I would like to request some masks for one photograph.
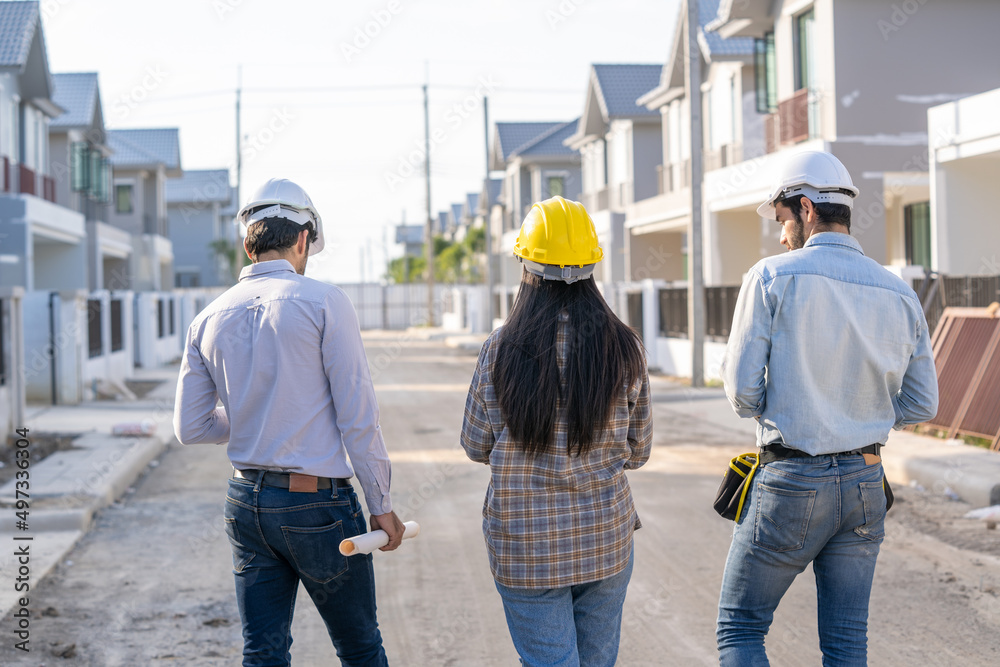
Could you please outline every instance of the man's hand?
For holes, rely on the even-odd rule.
[[[386,546],[380,547],[380,551],[390,551],[396,549],[401,543],[405,527],[393,511],[388,513],[380,515],[372,515],[370,518],[370,525],[372,530],[380,529],[386,532],[389,538],[389,542]]]

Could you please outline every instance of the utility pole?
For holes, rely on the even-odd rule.
[[[697,38],[700,31],[698,0],[687,0],[687,55],[686,82],[690,115],[690,177],[691,207],[690,224],[688,230],[688,329],[692,353],[692,387],[704,387],[704,317],[705,313],[703,267],[702,212],[702,148],[703,144],[700,51]]]
[[[494,317],[493,306],[493,266],[492,249],[493,251],[490,211],[489,191],[490,169],[489,142],[488,97],[484,96],[483,102],[484,118],[485,160],[484,195],[483,208],[485,212],[484,217],[484,223],[486,255],[486,266],[485,277],[487,288],[487,302],[486,306],[487,320],[487,329],[492,330]]]
[[[423,88],[425,131],[425,166],[426,200],[426,218],[424,239],[425,243],[426,274],[427,290],[427,314],[429,326],[434,326],[434,269],[433,224],[431,209],[430,159],[428,85],[425,81]]]
[[[238,83],[236,91],[236,105],[235,109],[236,117],[236,205],[238,209],[241,205],[241,117],[240,108],[241,104],[242,66],[238,65]]]

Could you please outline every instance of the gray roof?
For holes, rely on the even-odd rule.
[[[95,107],[99,100],[98,83],[98,74],[93,72],[85,73],[65,73],[53,74],[54,90],[53,101],[67,111],[50,122],[50,128],[90,127],[94,121]]]
[[[716,33],[707,30],[707,26],[715,21],[719,12],[720,0],[699,0],[699,22],[701,29],[699,37],[704,39],[703,43],[708,49],[710,55],[727,56],[743,56],[754,55],[754,40],[750,37],[733,37],[726,39]]]
[[[180,169],[179,132],[177,128],[164,128],[162,129],[143,129],[109,130],[108,135],[108,145],[114,152],[111,158],[111,166],[121,168],[154,166],[162,164],[168,169]]]
[[[489,178],[487,183],[488,191],[488,202],[490,206],[497,205],[499,197],[502,190],[503,180],[502,178]],[[479,205],[482,206],[487,203],[480,200]]]
[[[460,203],[453,203],[451,206],[451,224],[455,226],[459,226],[463,218],[463,214],[464,204]]]
[[[539,138],[548,133],[554,128],[563,125],[559,122],[498,122],[495,124],[501,153],[501,161],[506,162],[523,148],[531,145]]]
[[[651,110],[636,104],[636,99],[659,84],[662,65],[636,64],[593,64],[593,70],[597,78],[598,92],[609,117],[622,116],[626,117],[659,115],[659,110]]]
[[[449,215],[449,211],[445,210],[446,211],[439,211],[437,217],[437,226],[436,228],[438,233],[443,233],[447,230],[448,226]]]
[[[19,2],[0,2],[0,67],[16,67],[24,65],[27,60],[35,29],[38,24],[39,9],[38,2]]]
[[[184,172],[182,177],[166,181],[166,200],[168,204],[181,203],[208,203],[217,202],[221,204],[227,204],[231,202],[233,195],[229,180],[229,172],[226,168],[218,170],[189,170]]]
[[[566,139],[574,133],[578,125],[579,119],[553,125],[549,130],[537,137],[529,143],[517,150],[517,155],[550,156],[557,156],[562,155],[579,157],[579,153],[563,144]]]
[[[464,214],[470,217],[477,215],[478,204],[480,195],[479,193],[467,193]]]

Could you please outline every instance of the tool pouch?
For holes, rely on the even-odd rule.
[[[756,453],[745,453],[733,458],[719,488],[713,507],[723,518],[738,521],[742,514],[744,503],[751,485],[753,476],[758,466],[760,456]]]

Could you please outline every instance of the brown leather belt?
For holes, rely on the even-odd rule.
[[[759,465],[765,465],[771,462],[792,458],[810,457],[815,456],[799,450],[788,448],[780,444],[772,444],[761,447],[761,451]],[[843,452],[839,452],[822,455],[825,456],[837,456],[860,455],[868,454],[876,456],[880,456],[881,443],[875,443],[859,449]]]
[[[263,474],[262,485],[286,489],[291,488],[292,475],[301,478],[316,479],[316,490],[331,489],[334,483],[339,487],[351,487],[349,479],[341,478],[315,477],[307,475],[302,475],[252,469],[240,470],[234,469],[234,477],[257,483]]]

